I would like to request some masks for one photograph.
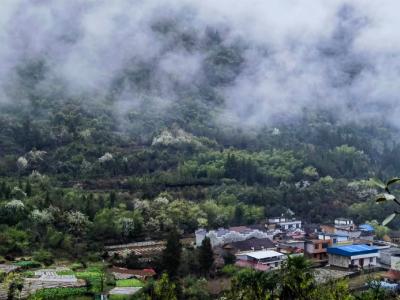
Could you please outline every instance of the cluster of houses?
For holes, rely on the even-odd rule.
[[[217,257],[217,263],[222,262],[223,258],[229,255],[234,255],[236,260],[235,264],[240,267],[249,267],[262,271],[277,270],[288,256],[303,255],[310,259],[315,266],[340,270],[353,270],[383,268],[389,270],[388,279],[400,279],[400,249],[395,241],[377,241],[375,237],[374,228],[368,224],[356,225],[351,219],[343,218],[335,219],[333,224],[303,224],[301,220],[291,217],[278,217],[268,218],[264,225],[250,226],[241,226],[208,231],[202,229],[196,230],[196,246],[200,245],[205,237],[209,237]]]

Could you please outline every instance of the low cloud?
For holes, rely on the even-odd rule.
[[[400,34],[397,29],[400,22],[396,13],[400,7],[400,3],[396,1],[381,3],[358,1],[299,1],[288,0],[210,1],[167,0],[131,1],[126,0],[100,1],[67,0],[63,1],[35,0],[5,0],[1,2],[0,19],[0,102],[6,102],[25,95],[20,93],[21,66],[34,62],[33,69],[42,68],[43,76],[24,88],[51,95],[60,84],[69,98],[84,95],[100,99],[113,95],[117,98],[116,107],[122,111],[140,104],[150,98],[159,103],[159,108],[164,110],[182,96],[177,90],[194,89],[208,83],[223,100],[219,121],[244,126],[266,125],[276,120],[300,116],[305,110],[320,109],[335,111],[340,118],[351,121],[377,117],[387,119],[395,125],[400,125],[397,117],[400,109]],[[205,66],[218,63],[210,61],[210,53],[215,50],[207,46],[207,35],[212,31],[221,39],[220,44],[229,48],[238,47],[238,69],[220,69],[230,79],[215,85]]]

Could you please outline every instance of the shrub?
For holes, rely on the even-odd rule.
[[[53,255],[48,251],[42,249],[33,253],[33,259],[46,265],[51,265],[53,262]]]
[[[71,270],[76,271],[76,270],[84,268],[84,267],[81,263],[77,262],[70,265]]]
[[[20,262],[16,262],[15,265],[22,267],[24,269],[37,268],[41,267],[41,264],[39,262],[33,261],[18,261]]]
[[[226,275],[231,276],[235,275],[238,271],[238,267],[237,267],[233,265],[227,265],[222,268],[222,273]]]
[[[37,291],[28,298],[30,300],[53,300],[69,297],[75,296],[82,295],[86,294],[86,288],[52,288],[48,289],[44,289],[40,290]]]
[[[4,280],[6,276],[6,273],[4,271],[0,271],[0,282],[1,284]]]
[[[227,254],[223,255],[224,264],[226,265],[230,265],[234,264],[236,260],[236,256],[234,254],[230,253],[225,253]]]
[[[104,276],[103,276],[102,272],[96,271],[89,271],[88,270],[81,272],[77,272],[75,273],[76,277],[80,279],[84,279],[87,283],[90,291],[96,293],[101,292],[103,287],[102,282]]]
[[[23,273],[24,277],[26,277],[31,278],[35,276],[34,272],[29,270],[24,272]]]
[[[75,273],[71,270],[63,270],[55,272],[58,274],[56,275],[74,275]]]

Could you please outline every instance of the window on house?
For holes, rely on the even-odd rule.
[[[372,257],[369,259],[371,264],[372,262],[373,264],[373,257]]]
[[[314,247],[315,249],[319,249],[319,244],[315,244]]]

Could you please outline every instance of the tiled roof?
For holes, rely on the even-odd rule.
[[[400,238],[400,231],[391,231],[389,234],[390,237],[393,238]]]
[[[229,228],[230,231],[234,231],[239,233],[243,233],[251,231],[251,229],[249,227],[245,226],[234,226]]]
[[[254,249],[254,250],[258,250],[271,248],[275,248],[275,244],[268,238],[262,238],[260,239],[256,238],[252,238],[247,240],[242,241],[234,242],[227,244],[226,246],[232,247],[237,249],[240,251],[246,251]]]

